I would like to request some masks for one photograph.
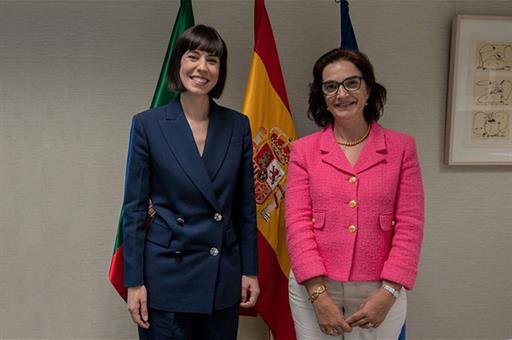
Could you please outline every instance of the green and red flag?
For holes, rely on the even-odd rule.
[[[290,264],[285,237],[284,212],[283,199],[290,152],[290,143],[296,136],[283,78],[276,46],[268,14],[263,0],[255,0],[254,35],[255,44],[242,112],[250,118],[253,141],[253,163],[257,209],[259,270],[258,276],[261,292],[255,308],[271,330],[275,340],[295,340],[296,336],[288,300],[288,278]]]
[[[191,0],[181,0],[175,23],[172,32],[155,91],[151,104],[151,108],[162,106],[167,104],[177,96],[177,93],[170,91],[168,85],[167,76],[170,59],[178,38],[185,30],[194,25],[194,21]],[[124,277],[123,235],[124,212],[121,210],[117,229],[117,233],[114,245],[113,255],[111,261],[109,273],[109,279],[116,290],[125,301],[127,298],[127,290],[123,283]],[[150,205],[148,217],[149,222],[151,219],[153,210]]]

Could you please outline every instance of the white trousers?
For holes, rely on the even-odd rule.
[[[312,305],[308,299],[309,295],[305,287],[297,283],[291,271],[289,281],[289,300],[297,337],[298,340],[397,340],[405,320],[407,307],[407,298],[404,288],[400,291],[399,296],[390,310],[383,323],[377,328],[371,328],[367,329],[359,327],[353,328],[352,332],[337,336],[326,335],[321,331]],[[342,311],[345,319],[354,313],[363,301],[377,289],[381,286],[381,281],[353,282],[339,282],[326,278],[325,282],[330,296]]]

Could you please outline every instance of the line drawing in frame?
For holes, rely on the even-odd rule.
[[[475,94],[474,98],[475,100],[473,104],[476,106],[479,105],[498,105],[496,106],[505,105],[512,105],[512,78],[488,79],[489,78],[479,79],[478,77],[475,79],[473,93]]]
[[[505,16],[456,15],[453,20],[450,59],[450,78],[446,123],[445,162],[449,165],[512,165],[512,128],[510,120],[512,119],[512,17]]]
[[[486,70],[512,70],[512,43],[506,43],[486,42],[478,46],[478,62],[477,69]]]
[[[505,139],[509,137],[509,113],[502,111],[476,111],[473,115],[473,122],[472,129],[473,137],[477,139],[482,139],[486,140],[495,139]]]

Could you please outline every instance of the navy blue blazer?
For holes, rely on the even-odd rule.
[[[209,313],[239,303],[241,290],[241,275],[257,275],[257,235],[253,177],[251,132],[248,118],[240,113],[218,105],[210,100],[210,115],[204,154],[200,156],[189,126],[178,99],[165,106],[139,113],[133,117],[128,156],[123,208],[124,232],[124,282],[127,287],[145,285],[148,292],[148,307],[161,310],[175,312]],[[146,228],[149,198],[156,213],[152,223]]]

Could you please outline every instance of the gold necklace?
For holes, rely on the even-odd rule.
[[[349,147],[357,145],[361,143],[369,136],[371,125],[369,124],[367,129],[364,135],[361,137],[353,141],[340,141],[336,140],[337,144]]]

